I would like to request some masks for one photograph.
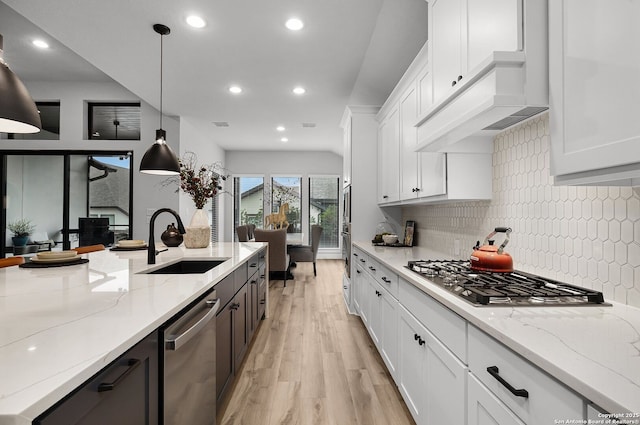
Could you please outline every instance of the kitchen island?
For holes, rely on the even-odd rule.
[[[0,269],[0,424],[22,425],[31,424],[35,418],[108,365],[247,261],[267,245],[262,243],[216,243],[205,249],[171,248],[157,256],[155,265],[147,265],[147,251],[101,251],[82,255],[90,261],[84,264],[50,268],[24,268],[13,267]],[[225,259],[224,263],[207,272],[199,274],[144,274],[183,259]]]
[[[408,269],[406,265],[410,260],[443,259],[448,255],[421,247],[407,248],[396,248],[372,246],[370,242],[355,242],[356,254],[368,256],[398,276],[405,286],[416,288],[413,293],[426,295],[457,315],[464,326],[460,328],[462,345],[461,359],[471,370],[475,361],[472,351],[472,334],[477,335],[479,330],[540,370],[547,376],[567,387],[588,403],[592,402],[608,413],[618,414],[629,423],[635,424],[640,423],[640,309],[606,300],[611,306],[503,307],[476,307],[450,292]],[[526,409],[528,400],[516,397],[520,408]],[[487,376],[488,382],[493,382],[493,378]],[[562,420],[579,418],[556,418]],[[490,358],[491,363],[498,358]]]

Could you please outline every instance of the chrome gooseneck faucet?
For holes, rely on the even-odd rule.
[[[173,210],[169,208],[162,208],[155,211],[151,217],[150,222],[149,232],[148,251],[148,264],[156,264],[156,255],[160,252],[156,251],[155,245],[154,230],[155,221],[158,215],[163,212],[167,212],[171,214],[176,218],[178,225],[178,230],[181,234],[185,234],[186,232],[182,221],[178,214]]]

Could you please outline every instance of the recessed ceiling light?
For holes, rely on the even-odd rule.
[[[275,128],[277,129],[276,130],[280,132],[285,131],[285,127],[283,126],[279,126]]]
[[[202,28],[207,25],[203,18],[200,17],[196,15],[191,15],[186,18],[186,22],[192,27],[197,28]]]
[[[279,140],[284,143],[285,143],[289,141],[289,139],[285,137],[284,137]]]
[[[304,24],[300,19],[296,18],[290,18],[290,19],[286,21],[285,26],[289,29],[293,31],[297,31],[303,28]]]
[[[302,94],[306,93],[306,90],[302,87],[298,86],[293,89],[293,93],[298,95],[302,95]]]
[[[229,87],[229,91],[234,94],[240,94],[242,92],[242,88],[234,85],[234,86]]]
[[[39,39],[37,39],[32,41],[32,44],[37,47],[42,49],[46,49],[49,48],[49,44],[45,42],[46,41]]]

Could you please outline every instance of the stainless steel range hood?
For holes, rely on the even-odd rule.
[[[470,77],[454,87],[442,100],[424,113],[415,124],[418,129],[418,143],[416,151],[437,152],[491,152],[493,137],[499,132],[548,109],[548,85],[547,62],[543,60],[533,62],[521,51],[516,52],[495,52],[470,73]]]

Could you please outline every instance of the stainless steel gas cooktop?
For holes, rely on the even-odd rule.
[[[602,293],[592,290],[518,271],[507,273],[484,272],[472,270],[469,261],[457,260],[419,260],[408,262],[408,268],[428,279],[432,282],[451,291],[472,304],[478,306],[490,305],[495,306],[588,306],[592,305],[609,306],[604,300]]]

